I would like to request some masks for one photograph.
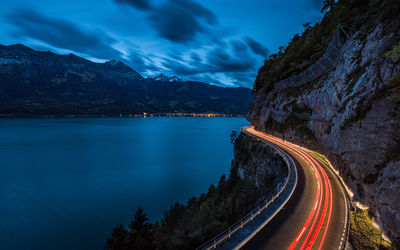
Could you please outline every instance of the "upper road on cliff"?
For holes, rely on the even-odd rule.
[[[347,229],[349,220],[348,215],[348,202],[343,187],[331,169],[325,164],[311,155],[304,149],[293,144],[267,134],[255,130],[254,127],[245,127],[244,130],[248,133],[261,139],[266,140],[274,144],[289,154],[295,162],[298,173],[298,182],[295,190],[291,198],[279,213],[259,232],[242,248],[244,249],[344,249],[347,238]]]

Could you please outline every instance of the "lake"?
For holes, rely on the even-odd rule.
[[[103,249],[106,238],[117,222],[126,225],[132,218],[137,206],[141,205],[153,222],[160,219],[165,209],[176,202],[184,203],[191,197],[207,191],[209,184],[217,184],[222,174],[228,174],[233,156],[233,146],[230,142],[230,134],[232,130],[238,130],[249,123],[243,118],[154,117],[156,118],[52,118],[30,119],[0,119],[0,241],[3,249]]]

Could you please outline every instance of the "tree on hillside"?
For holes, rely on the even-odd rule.
[[[105,250],[126,250],[128,249],[127,246],[128,232],[121,224],[117,224],[115,228],[113,230],[111,234],[112,235],[107,238],[106,246],[105,244]]]
[[[143,209],[139,205],[134,216],[134,220],[130,222],[129,227],[131,230],[128,236],[128,249],[152,249],[153,233],[153,227],[152,223],[150,223],[148,218]]]
[[[322,10],[321,8],[321,13],[323,13],[331,9],[334,5],[336,1],[334,0],[324,0]]]
[[[237,137],[237,131],[232,131],[230,135],[230,140],[233,145]]]

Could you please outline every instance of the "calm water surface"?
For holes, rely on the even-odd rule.
[[[230,143],[229,133],[249,123],[243,118],[69,118],[71,119],[0,119],[0,241],[3,249],[102,249],[106,238],[117,221],[126,225],[132,217],[137,206],[141,205],[153,221],[158,220],[165,209],[175,202],[186,202],[188,198],[206,191],[211,183],[216,184],[223,173],[228,174],[233,154],[233,147]]]

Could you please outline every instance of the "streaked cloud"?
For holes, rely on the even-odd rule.
[[[257,54],[265,58],[268,56],[269,52],[269,50],[260,43],[249,37],[246,37],[246,40],[249,46],[255,54]]]
[[[14,36],[21,37],[27,37],[41,41],[57,48],[70,50],[93,57],[100,59],[120,59],[122,55],[121,52],[111,46],[116,43],[116,40],[100,30],[96,30],[84,29],[73,23],[65,19],[50,17],[30,9],[23,8],[15,11],[9,15],[10,21],[16,28],[13,32]]]
[[[123,4],[129,5],[136,8],[144,10],[146,10],[150,9],[152,5],[150,0],[113,0],[116,2]]]
[[[232,0],[227,4],[222,1],[206,0],[74,0],[67,1],[55,0],[51,1],[41,0],[29,2],[25,0],[17,0],[11,1],[1,0],[3,6],[0,10],[0,44],[22,43],[33,48],[61,53],[73,53],[98,62],[115,59],[122,61],[144,76],[161,73],[177,76],[186,80],[198,80],[230,86],[237,85],[251,87],[259,68],[270,52],[276,52],[279,47],[286,44],[293,35],[303,31],[302,23],[317,21],[321,15],[319,11],[323,0],[283,0],[278,2],[271,0],[250,0],[246,1]]]

